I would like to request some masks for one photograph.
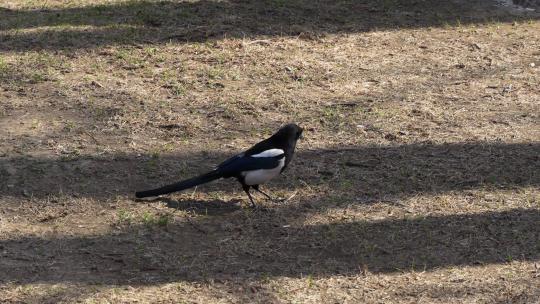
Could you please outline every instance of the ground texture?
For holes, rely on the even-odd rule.
[[[0,0],[0,303],[540,303],[540,17],[539,13],[494,1],[377,0],[328,0],[135,1],[26,1]],[[246,209],[246,198],[235,181],[223,181],[150,201],[134,201],[132,192],[194,175],[273,133],[281,124],[293,121],[304,126],[305,136],[288,171],[264,189],[287,200],[277,204],[258,197],[261,210]]]

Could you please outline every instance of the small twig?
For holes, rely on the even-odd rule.
[[[162,124],[158,126],[160,128],[169,130],[174,129],[182,128],[182,125],[178,124]]]
[[[347,162],[345,162],[344,165],[350,167],[367,167],[369,166],[363,163]]]
[[[271,44],[271,40],[268,40],[262,39],[260,40],[256,40],[248,42],[243,43],[244,45],[259,44],[264,44],[269,45]]]
[[[216,114],[225,112],[225,109],[221,109],[217,110],[207,113],[207,117],[210,117]]]
[[[193,201],[196,192],[197,190],[198,185],[197,187],[196,185],[192,193],[191,198]]]
[[[286,203],[287,202],[296,196],[298,191],[295,191],[291,196],[283,201],[283,203]]]
[[[97,87],[101,88],[105,87],[99,82],[94,80],[90,82],[92,83],[91,84]]]
[[[330,107],[344,106],[347,107],[355,107],[360,105],[360,103],[358,102],[346,102],[344,103],[338,103],[328,104],[325,106]]]

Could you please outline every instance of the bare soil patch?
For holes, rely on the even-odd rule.
[[[537,303],[540,296],[540,27],[538,11],[516,9],[491,1],[277,1],[0,1],[0,303]],[[281,124],[294,120],[307,130],[289,170],[265,189],[288,201],[280,204],[258,199],[261,210],[246,209],[246,198],[234,181],[221,181],[154,200],[135,201],[133,191],[195,175],[274,132]]]

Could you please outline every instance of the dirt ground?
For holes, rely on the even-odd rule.
[[[485,0],[340,0],[232,0],[228,1],[0,0],[0,303],[540,303],[540,12]],[[225,180],[153,200],[134,200],[133,192],[194,176],[273,133],[282,124],[295,121],[306,130],[289,170],[263,189],[287,200],[278,204],[256,196],[261,210],[248,209],[245,195],[235,181]]]

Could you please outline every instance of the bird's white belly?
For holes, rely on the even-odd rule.
[[[285,162],[285,158],[283,158],[279,161],[279,165],[277,167],[270,169],[261,169],[250,171],[242,172],[244,179],[245,184],[250,185],[254,185],[263,184],[280,174],[280,172],[283,167]]]

